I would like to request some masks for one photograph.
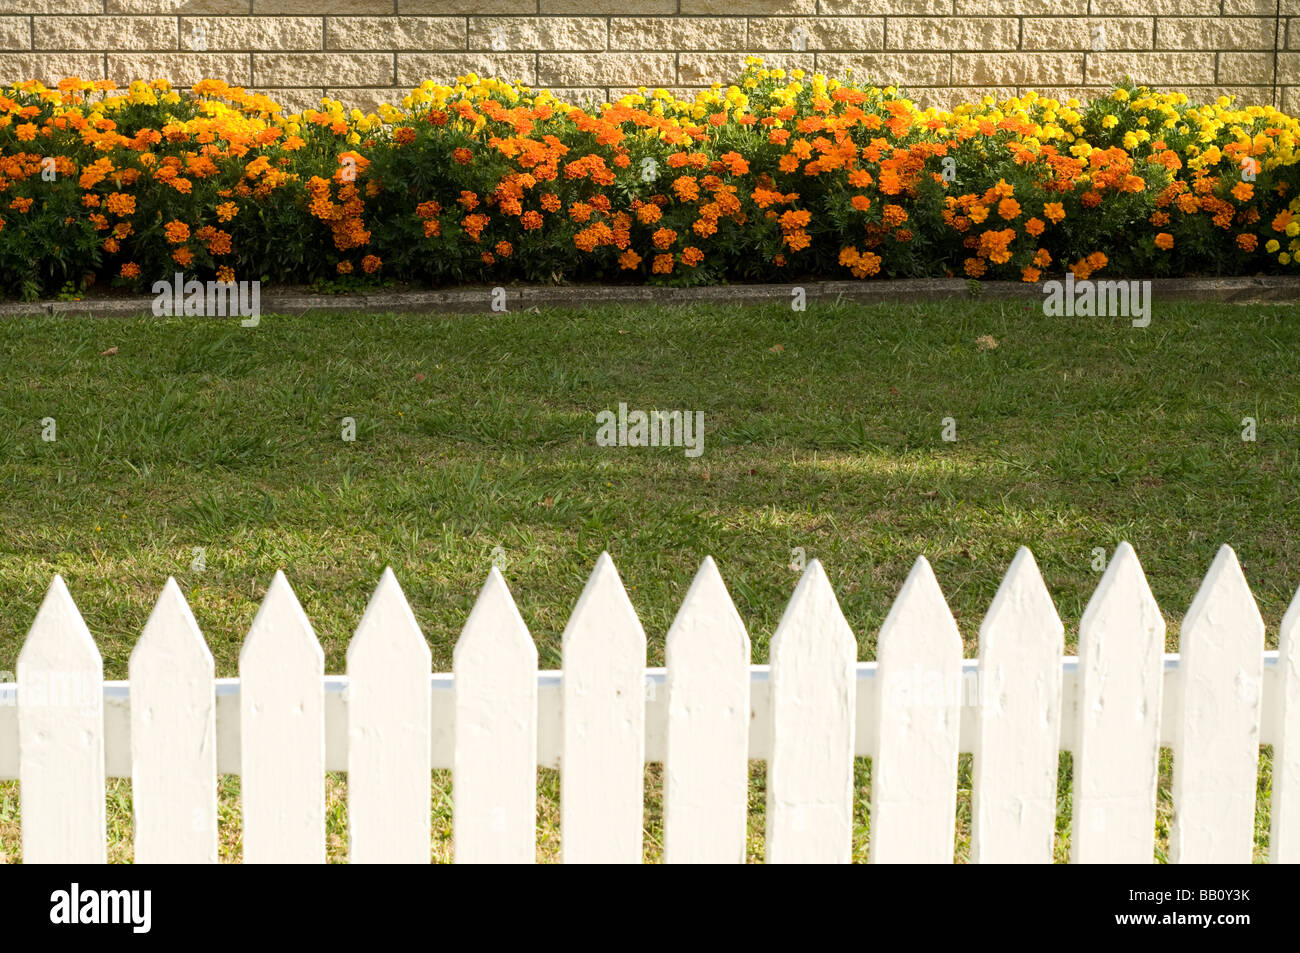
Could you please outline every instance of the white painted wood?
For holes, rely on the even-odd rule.
[[[348,773],[349,855],[351,863],[429,863],[431,853],[430,651],[394,573],[386,567],[347,650],[348,692]]]
[[[871,781],[871,825],[868,843],[870,863],[952,863],[954,849],[957,770],[960,722],[962,655],[962,639],[927,559],[919,556],[885,620],[878,639],[877,742]]]
[[[743,863],[747,833],[750,658],[750,641],[712,557],[705,558],[666,637],[667,737],[664,773],[665,863]]]
[[[23,861],[28,864],[98,864],[107,862],[102,674],[102,660],[94,642],[60,575],[55,575],[17,659],[17,709]]]
[[[277,571],[250,629],[239,657],[242,779],[243,851],[245,863],[323,863],[325,859],[324,781],[325,755],[323,653],[309,622],[282,572]]]
[[[130,693],[127,681],[105,681],[103,688],[106,776],[130,778]],[[557,669],[538,672],[538,766],[558,769],[562,742],[561,675]],[[240,774],[240,699],[238,678],[217,678],[216,683],[217,773]],[[432,715],[431,758],[434,769],[453,768],[454,679],[450,673],[433,673],[429,679]],[[347,771],[348,765],[346,675],[327,675],[322,679],[326,716],[326,771]],[[750,665],[749,760],[766,760],[771,749],[768,665]],[[647,696],[645,761],[663,762],[666,748],[666,669],[646,668],[644,675]],[[874,756],[876,662],[857,663],[855,757]],[[0,683],[0,780],[18,780],[18,740],[15,683]],[[1173,745],[1173,728],[1181,717],[1181,677],[1178,654],[1165,654],[1162,665],[1161,746]],[[1263,715],[1260,744],[1276,745],[1281,727],[1278,651],[1264,652]],[[1071,752],[1077,742],[1076,699],[1078,674],[1077,657],[1062,657],[1063,699],[1060,750]],[[978,681],[978,659],[964,659],[960,751],[973,753],[978,728],[975,685]]]
[[[1120,543],[1080,622],[1077,739],[1074,751],[1071,850],[1072,863],[1153,863],[1154,836],[1165,624],[1131,545]]]
[[[1170,860],[1174,863],[1250,863],[1252,859],[1259,752],[1265,627],[1233,550],[1224,544],[1219,551],[1182,623],[1180,638],[1181,663],[1184,671],[1182,717],[1176,728],[1172,788],[1174,815],[1170,837]]]
[[[133,766],[134,856],[135,863],[217,863],[218,857],[214,661],[188,605],[174,578],[169,577],[129,659],[132,694],[131,717],[131,754]]]
[[[1300,863],[1300,589],[1281,622],[1275,682],[1275,694],[1278,701],[1274,722],[1276,735],[1272,738],[1273,749],[1270,857],[1270,863]]]
[[[456,863],[534,863],[536,853],[537,711],[537,651],[500,572],[493,566],[454,650],[455,691],[453,796],[454,856]]]
[[[1017,553],[981,625],[979,636],[979,720],[974,753],[971,860],[975,863],[1052,863],[1054,846],[1062,696],[1063,627],[1030,549],[1022,547]]]
[[[562,856],[565,863],[641,863],[642,855],[645,726],[644,673],[646,647],[644,632],[609,554],[602,552],[562,636],[563,670],[563,738],[561,758],[561,822]]]
[[[856,680],[854,676],[857,645],[819,560],[808,563],[771,641],[770,721],[772,745],[767,777],[766,858],[769,863],[848,863],[852,855],[853,766]]]

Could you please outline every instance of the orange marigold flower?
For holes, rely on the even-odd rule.
[[[373,274],[381,269],[382,265],[382,261],[378,256],[372,255],[366,255],[362,261],[362,268],[366,274]]]
[[[987,267],[986,263],[980,258],[967,258],[964,262],[964,268],[965,272],[969,277],[978,278],[985,274]]]
[[[217,269],[217,280],[222,283],[231,284],[235,283],[235,273],[232,266],[224,265]]]
[[[645,204],[636,210],[637,217],[640,222],[646,225],[652,224],[660,220],[662,216],[662,211],[657,205],[651,204]]]
[[[183,266],[187,266],[191,264],[193,259],[192,253],[188,247],[180,247],[174,251],[172,257],[177,263]]]
[[[562,202],[556,194],[552,193],[544,193],[541,197],[540,203],[543,209],[548,212],[557,212],[562,206]]]
[[[452,151],[452,158],[458,163],[464,165],[469,164],[472,159],[472,153],[468,148],[462,147],[458,147]]]
[[[635,270],[639,265],[642,259],[635,251],[628,249],[619,256],[618,261],[621,269],[626,270]]]
[[[543,226],[544,222],[542,215],[535,210],[530,210],[521,215],[521,223],[526,230],[534,230],[539,229]]]
[[[1242,233],[1237,236],[1236,241],[1237,246],[1243,250],[1249,252],[1255,252],[1258,241],[1256,234]]]
[[[681,257],[683,263],[689,266],[694,267],[704,260],[704,253],[698,248],[694,246],[687,246],[683,251]]]
[[[1156,247],[1162,250],[1168,250],[1172,248],[1174,244],[1174,239],[1171,234],[1164,232],[1160,232],[1155,236],[1154,243]]]
[[[128,217],[136,212],[136,200],[135,196],[123,193],[114,192],[107,195],[106,204],[109,212],[120,217]]]
[[[173,244],[181,244],[187,241],[190,236],[190,230],[188,225],[177,220],[173,220],[166,225],[164,231],[169,242]]]
[[[652,240],[655,247],[661,250],[665,250],[669,248],[677,238],[677,234],[674,230],[666,228],[660,228],[653,233]]]
[[[652,272],[655,274],[669,274],[673,271],[674,259],[671,254],[659,254],[654,257],[652,265]]]
[[[119,272],[120,276],[127,279],[136,279],[141,273],[141,269],[135,262],[127,262],[122,265]]]
[[[1021,213],[1021,205],[1013,198],[1008,197],[1001,200],[998,204],[997,209],[999,216],[1008,221],[1015,220]]]
[[[353,271],[353,266],[352,262],[345,260],[337,262],[336,269],[337,273],[344,275],[351,274]]]
[[[1046,203],[1044,206],[1044,216],[1054,224],[1057,224],[1065,218],[1066,214],[1062,203]]]
[[[416,133],[414,129],[408,126],[402,126],[396,128],[393,133],[395,142],[402,145],[408,144],[415,141]]]
[[[494,247],[495,252],[502,257],[509,257],[513,251],[513,247],[510,242],[503,240],[497,243]]]
[[[1039,269],[1031,266],[1027,266],[1022,269],[1022,281],[1026,283],[1036,283],[1040,280],[1041,274]]]
[[[981,204],[975,204],[967,212],[967,216],[974,224],[982,224],[987,218],[989,211],[987,207]]]
[[[238,206],[233,202],[227,202],[216,205],[216,211],[219,221],[224,222],[231,221],[238,213]]]
[[[886,204],[882,210],[882,220],[887,227],[893,228],[902,224],[908,220],[908,213],[900,206],[896,204]]]
[[[871,200],[868,196],[862,195],[855,195],[851,200],[852,207],[863,212],[868,211],[871,205]]]
[[[1049,251],[1044,248],[1039,248],[1036,253],[1033,260],[1034,265],[1040,268],[1044,268],[1048,266],[1052,263],[1052,257]]]
[[[1247,202],[1253,198],[1254,190],[1253,184],[1246,182],[1239,182],[1231,189],[1231,194],[1241,202]]]
[[[1036,217],[1032,217],[1025,222],[1025,231],[1030,235],[1034,237],[1040,236],[1046,228],[1045,223],[1040,219]]]

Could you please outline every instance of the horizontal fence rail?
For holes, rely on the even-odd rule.
[[[105,761],[107,777],[131,778],[131,702],[129,681],[103,682]],[[562,671],[542,669],[536,676],[538,707],[537,766],[558,770],[562,744]],[[237,677],[215,679],[217,773],[240,774],[240,681]],[[453,768],[455,702],[455,676],[449,672],[429,675],[431,733],[430,764],[433,769]],[[348,676],[327,674],[323,679],[327,771],[346,772],[348,767]],[[663,762],[666,750],[667,699],[665,667],[645,668],[645,762]],[[771,750],[770,665],[750,665],[749,760],[767,760]],[[877,662],[858,662],[854,754],[858,757],[873,757]],[[18,780],[17,688],[13,683],[0,683],[0,780]],[[1281,687],[1277,651],[1265,651],[1260,745],[1272,745],[1281,735]],[[978,725],[979,659],[963,659],[959,751],[972,754]],[[1162,748],[1175,745],[1174,726],[1181,716],[1182,684],[1178,653],[1163,655]],[[1078,657],[1062,657],[1063,701],[1059,750],[1071,751],[1075,743],[1078,676]]]
[[[216,679],[213,658],[177,584],[169,578],[130,657],[128,682],[104,682],[101,655],[61,577],[55,576],[17,660],[17,682],[0,685],[0,779],[19,779],[24,862],[100,863],[106,859],[105,780],[132,778],[136,862],[216,862],[218,774],[240,774],[244,861],[322,863],[326,858],[325,773],[347,772],[349,858],[354,862],[427,862],[431,846],[431,769],[452,769],[454,850],[456,862],[531,862],[536,856],[537,766],[560,768],[561,852],[565,862],[640,862],[644,821],[644,764],[663,763],[664,859],[669,862],[739,862],[746,856],[750,759],[767,761],[764,845],[768,862],[845,862],[852,858],[856,756],[871,757],[869,862],[953,861],[959,753],[972,753],[971,859],[976,862],[1048,862],[1054,858],[1060,752],[1072,752],[1070,858],[1076,862],[1152,862],[1161,746],[1174,751],[1169,859],[1175,862],[1250,862],[1254,853],[1260,745],[1272,745],[1269,860],[1300,862],[1300,593],[1282,620],[1277,651],[1265,651],[1265,627],[1232,549],[1222,546],[1181,624],[1178,654],[1165,654],[1165,624],[1134,551],[1120,544],[1080,620],[1077,657],[1064,657],[1064,629],[1030,550],[1018,551],[978,631],[978,658],[964,659],[962,638],[928,561],[918,558],[879,631],[875,662],[858,662],[857,644],[820,562],[807,564],[771,641],[768,665],[752,665],[750,639],[712,559],[705,558],[666,636],[664,668],[646,668],[646,636],[609,555],[601,555],[562,633],[562,671],[538,671],[536,647],[500,573],[492,568],[455,646],[451,673],[432,675],[430,650],[394,574],[385,570],[346,652],[346,675],[326,675],[322,647],[283,573],[276,573],[239,653],[239,678]]]

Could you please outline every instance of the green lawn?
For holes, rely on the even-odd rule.
[[[497,547],[504,552],[506,578],[537,641],[542,667],[560,668],[559,639],[569,611],[602,548],[611,552],[647,629],[651,664],[662,664],[664,635],[702,557],[714,555],[750,633],[759,663],[797,577],[789,566],[795,547],[824,562],[865,660],[874,657],[875,634],[916,555],[930,558],[973,656],[978,623],[1018,545],[1033,549],[1074,645],[1079,619],[1098,579],[1092,551],[1133,543],[1177,642],[1177,625],[1221,542],[1235,547],[1276,646],[1277,625],[1300,580],[1300,324],[1296,306],[1155,305],[1151,327],[1136,330],[1125,318],[1045,318],[1035,302],[978,300],[880,307],[815,302],[799,314],[780,301],[770,307],[627,307],[478,316],[266,316],[254,330],[214,319],[0,318],[0,670],[11,668],[52,573],[62,572],[104,654],[107,677],[125,678],[128,655],[166,576],[177,576],[224,675],[235,675],[238,647],[275,569],[284,568],[325,646],[328,671],[343,671],[346,644],[384,565],[392,565],[430,642],[437,670],[449,670],[453,645]],[[704,455],[690,460],[680,448],[599,448],[595,414],[622,402],[632,408],[704,411]],[[1242,440],[1243,417],[1257,420],[1257,440]],[[0,784],[0,853],[9,790]],[[341,439],[345,416],[355,418],[356,441]],[[942,440],[945,417],[955,419],[957,441]],[[42,440],[43,419],[54,418],[57,440]]]

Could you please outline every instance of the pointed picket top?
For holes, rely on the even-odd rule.
[[[61,576],[55,575],[17,659],[17,707],[19,738],[19,768],[23,853],[25,863],[106,863],[105,783],[102,658]]]
[[[53,667],[61,671],[92,666],[102,671],[102,658],[92,637],[60,574],[55,574],[18,656],[17,665],[20,672],[24,665],[35,666],[43,670]]]
[[[561,812],[562,854],[565,862],[641,863],[643,818],[645,687],[645,633],[608,553],[602,553],[562,635],[563,736],[561,762]]]
[[[324,654],[310,622],[282,570],[277,570],[241,648],[239,662],[241,671],[245,663],[268,652],[278,655],[299,654],[311,658],[319,658],[323,670]]]
[[[347,650],[348,697],[348,797],[350,862],[357,863],[427,863],[430,855],[430,651],[392,569],[386,567]]]
[[[511,594],[505,579],[496,566],[492,566],[453,651],[453,665],[463,652],[477,654],[504,651],[533,659],[536,664],[537,653],[535,644]]]
[[[979,635],[979,718],[975,744],[972,814],[972,863],[1051,863],[1054,845],[1062,697],[1062,664],[1064,628],[1031,551],[1023,546],[1017,552],[981,624]]]
[[[613,561],[608,552],[602,552],[579,598],[562,637],[562,652],[585,649],[589,640],[598,639],[602,643],[611,638],[629,652],[639,650],[644,662],[645,638],[643,629]]]
[[[536,854],[537,650],[500,571],[492,567],[454,649],[455,719],[453,774],[453,823],[456,863],[533,863]]]
[[[166,658],[190,667],[203,666],[213,668],[213,658],[185,597],[174,577],[169,576],[153,608],[140,637],[132,651],[129,664],[134,666],[138,659]]]
[[[1217,555],[1183,621],[1180,642],[1180,680],[1183,696],[1180,724],[1174,726],[1173,745],[1175,754],[1172,790],[1175,808],[1170,838],[1171,863],[1248,863],[1252,860],[1261,713],[1265,626],[1233,550],[1224,544]]]
[[[282,571],[276,572],[239,655],[244,862],[249,863],[323,863],[325,859],[324,779],[325,769],[324,654],[311,626]]]
[[[386,567],[369,601],[347,650],[346,661],[350,673],[353,665],[372,658],[379,663],[405,661],[418,665],[422,660],[427,668],[431,668],[431,653],[407,599],[391,567]]]
[[[668,711],[664,775],[665,863],[738,863],[744,861],[748,805],[748,744],[750,713],[750,640],[712,557],[705,557],[669,630],[666,641]]]
[[[1074,805],[1071,840],[1071,861],[1090,863],[1153,863],[1155,808],[1163,676],[1165,624],[1133,548],[1124,541],[1117,548],[1080,622],[1077,703],[1077,738],[1074,751]]]
[[[1278,699],[1273,768],[1273,797],[1271,809],[1270,863],[1300,863],[1300,589],[1296,594],[1281,623],[1275,686]]]
[[[130,656],[132,777],[135,813],[135,862],[140,863],[217,863],[217,812],[214,661],[185,598],[174,578],[169,577]]]
[[[770,646],[772,743],[768,772],[766,854],[769,863],[846,863],[851,859],[854,733],[856,718],[856,642],[820,561],[810,560],[781,619]]]
[[[873,766],[869,862],[952,863],[953,854],[959,738],[962,655],[962,638],[929,563],[922,555],[915,562],[880,631],[877,646],[877,741]]]

